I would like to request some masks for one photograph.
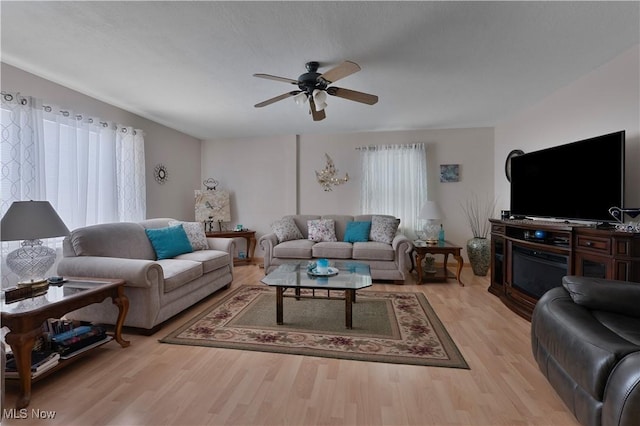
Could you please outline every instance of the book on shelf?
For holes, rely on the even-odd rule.
[[[32,354],[31,377],[34,378],[57,365],[61,358],[60,354],[57,352],[33,352]],[[7,357],[7,361],[5,367],[5,377],[10,378],[17,378],[18,376],[16,361],[14,357],[11,355]]]
[[[66,360],[74,357],[89,350],[99,346],[113,340],[113,336],[106,335],[100,340],[95,341],[92,343],[84,346],[72,352],[66,352],[61,355],[60,360]]]
[[[52,341],[53,346],[62,356],[73,353],[87,346],[104,340],[106,336],[106,331],[104,328],[95,326],[82,326],[55,336],[53,336]]]

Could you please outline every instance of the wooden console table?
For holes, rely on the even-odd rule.
[[[8,303],[3,297],[1,304],[1,317],[2,325],[8,327],[10,331],[5,337],[6,342],[10,345],[16,360],[20,384],[20,393],[15,407],[21,409],[29,406],[31,395],[31,354],[37,337],[41,336],[43,322],[50,318],[59,318],[70,312],[94,303],[99,303],[110,297],[119,310],[118,316],[113,337],[122,347],[127,347],[131,343],[122,338],[122,329],[129,305],[128,299],[124,294],[125,281],[120,279],[109,279],[76,278],[70,279],[59,287],[52,285],[44,295]],[[38,378],[43,377],[71,362],[74,358],[64,360]]]
[[[256,245],[255,231],[247,230],[241,231],[218,231],[206,232],[206,237],[229,238],[244,238],[246,241],[246,258],[234,258],[234,265],[240,265],[251,264],[253,259],[254,254]]]
[[[426,243],[418,245],[414,244],[415,258],[418,277],[418,283],[427,282],[440,282],[445,281],[450,278],[456,278],[460,285],[464,286],[461,280],[461,272],[464,262],[461,253],[462,247],[453,244],[447,241],[440,241],[432,245]],[[429,276],[425,276],[422,269],[422,261],[427,254],[440,254],[444,255],[444,264],[442,269],[436,271],[435,275]],[[448,255],[453,255],[457,262],[457,268],[455,276],[448,271],[447,267]]]

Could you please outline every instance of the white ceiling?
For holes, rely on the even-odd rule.
[[[1,2],[1,61],[201,139],[233,138],[270,135],[492,126],[602,65],[640,42],[640,2],[211,2]],[[347,59],[358,63],[363,70],[340,81],[337,86],[379,95],[380,100],[374,107],[329,96],[326,120],[314,123],[306,110],[289,99],[258,109],[252,105],[295,88],[281,82],[254,78],[253,73],[264,73],[297,79],[308,60],[320,61],[320,73]]]

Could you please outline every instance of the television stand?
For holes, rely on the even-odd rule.
[[[575,275],[627,281],[640,282],[640,233],[623,232],[610,228],[599,228],[591,225],[537,220],[506,220],[490,219],[491,227],[491,280],[488,291],[500,298],[505,305],[529,321],[538,299],[550,288],[560,286],[562,277],[566,275]]]

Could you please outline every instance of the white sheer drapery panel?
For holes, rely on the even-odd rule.
[[[118,215],[121,221],[140,221],[146,219],[146,192],[144,146],[144,138],[142,132],[129,127],[119,127],[116,132],[116,143],[117,169]]]
[[[44,159],[42,133],[42,108],[36,99],[15,93],[2,92],[1,96],[0,121],[1,125],[0,150],[0,217],[4,215],[14,201],[42,199],[45,189],[45,177],[37,171],[44,167]],[[2,258],[1,269],[2,287],[6,288],[18,281],[18,277],[9,270],[6,265],[6,255],[20,246],[20,241],[3,241],[0,246]]]
[[[45,110],[44,117],[45,163],[46,187],[46,199],[50,201],[69,229],[73,229],[83,226],[117,221],[117,197],[115,177],[116,166],[115,147],[115,131],[99,123],[94,125],[93,119],[82,120],[71,112],[64,114],[54,112],[57,108],[50,107],[51,113]]]
[[[420,142],[415,144],[386,145],[363,147],[357,148],[361,156],[362,175],[361,188],[361,213],[366,214],[376,213],[392,215],[401,219],[400,229],[402,233],[411,234],[419,224],[418,216],[420,209],[427,199],[427,169],[426,146]]]

